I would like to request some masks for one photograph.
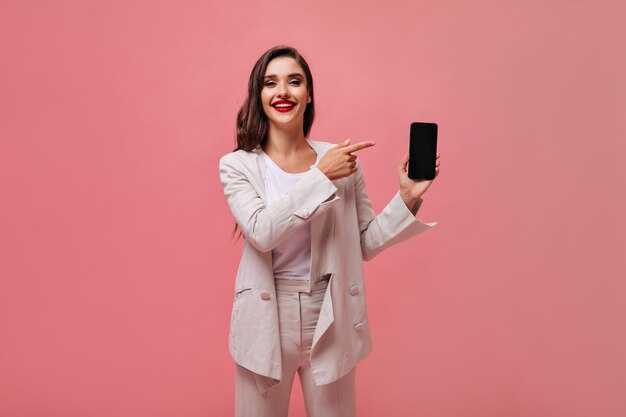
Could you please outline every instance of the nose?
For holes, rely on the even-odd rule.
[[[282,83],[280,83],[278,89],[278,96],[284,98],[290,97],[289,96],[289,92],[287,87],[286,84]]]

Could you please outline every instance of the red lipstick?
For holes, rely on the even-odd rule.
[[[295,106],[295,103],[291,101],[287,100],[279,100],[272,104],[273,108],[279,112],[288,112],[292,110]]]

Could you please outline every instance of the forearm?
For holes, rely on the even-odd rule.
[[[364,179],[359,166],[355,181],[355,196],[360,229],[363,260],[367,261],[372,259],[379,253],[388,247],[417,235],[435,225],[437,223],[422,223],[414,218],[423,201],[421,196],[416,199],[412,197],[403,195],[398,191],[380,214],[376,215],[370,200],[366,192]]]
[[[337,189],[333,183],[315,167],[285,194],[278,200],[267,206],[257,191],[252,185],[246,173],[246,167],[230,155],[220,160],[220,176],[229,207],[248,241],[258,249],[264,252],[272,249],[291,234],[299,227],[318,215],[340,198],[334,193]]]

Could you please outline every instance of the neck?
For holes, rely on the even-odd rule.
[[[287,157],[295,154],[304,149],[309,148],[309,146],[304,135],[303,130],[301,125],[292,128],[290,127],[278,129],[270,123],[268,131],[267,140],[263,148],[266,153],[272,153]]]

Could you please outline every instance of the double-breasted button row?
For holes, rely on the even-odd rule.
[[[355,285],[349,289],[349,293],[354,296],[355,294],[356,296],[359,292],[359,287]]]
[[[261,299],[265,300],[269,300],[271,297],[269,292],[267,291],[262,291],[260,294]]]

